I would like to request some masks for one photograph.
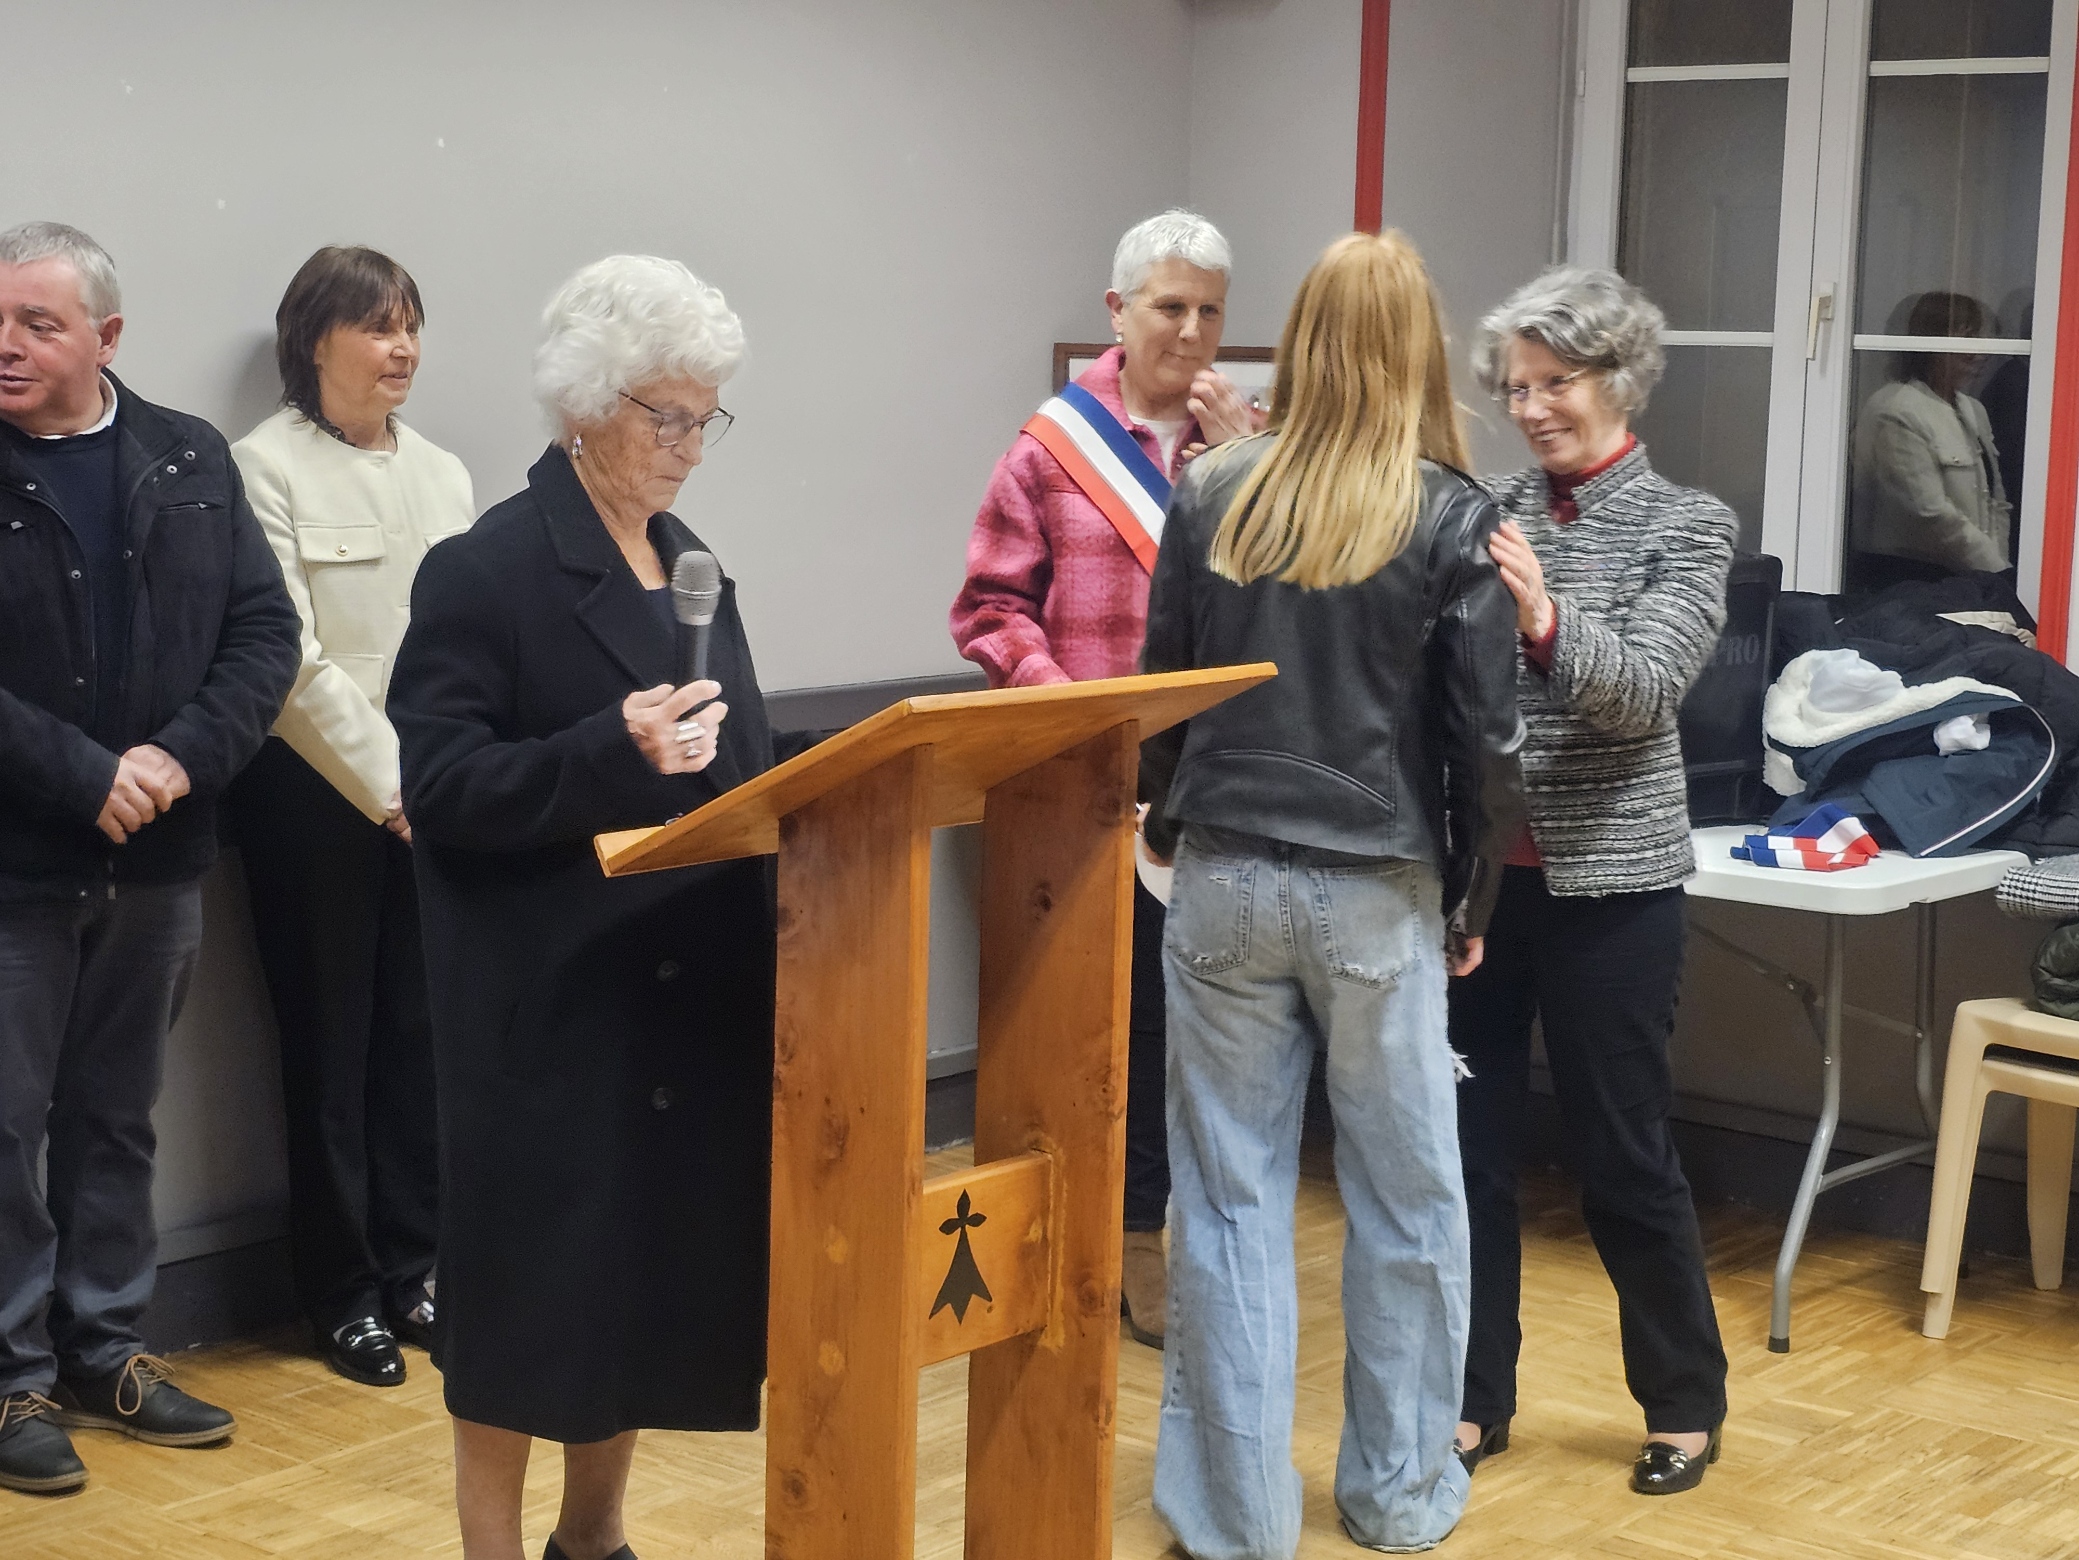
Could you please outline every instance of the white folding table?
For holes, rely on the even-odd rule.
[[[1933,996],[1940,902],[1992,889],[2008,871],[2028,858],[2011,851],[1984,851],[1922,861],[1890,850],[1860,867],[1828,874],[1757,867],[1729,855],[1746,831],[1736,826],[1694,830],[1698,872],[1685,886],[1692,897],[1812,912],[1826,921],[1823,974],[1818,987],[1706,926],[1694,925],[1696,933],[1790,992],[1804,1008],[1820,1048],[1822,1099],[1815,1131],[1775,1267],[1768,1348],[1788,1352],[1791,1281],[1818,1194],[1907,1161],[1934,1148],[1938,1119],[1933,1067]],[[1916,1094],[1928,1136],[1923,1140],[1827,1169],[1841,1106],[1841,1028],[1847,1014],[1914,1041]],[[1914,1020],[1908,1023],[1843,1002],[1846,925],[1849,917],[1880,915],[1912,907],[1918,916]]]

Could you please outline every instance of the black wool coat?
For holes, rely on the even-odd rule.
[[[775,937],[769,861],[752,860],[606,880],[594,858],[593,835],[682,815],[771,766],[774,746],[730,582],[715,622],[709,664],[729,706],[716,759],[700,775],[658,776],[627,735],[619,706],[629,692],[679,680],[673,633],[616,547],[558,447],[533,466],[525,489],[425,556],[387,702],[401,741],[405,807],[413,826],[435,1038],[441,1131],[440,1352],[448,1407],[456,1416],[570,1444],[638,1428],[755,1428],[764,1368]],[[656,515],[649,532],[666,566],[698,540],[671,514]]]

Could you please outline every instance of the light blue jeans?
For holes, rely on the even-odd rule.
[[[1298,1324],[1294,1240],[1301,1121],[1313,1054],[1325,1044],[1338,1185],[1347,1217],[1342,1294],[1347,1346],[1335,1497],[1349,1535],[1363,1546],[1392,1551],[1428,1549],[1451,1532],[1465,1505],[1469,1478],[1454,1452],[1469,1315],[1469,1240],[1458,1147],[1437,875],[1417,862],[1361,860],[1235,833],[1189,828],[1179,849],[1164,948],[1169,1017],[1168,1119],[1172,1180],[1169,1320],[1154,1492],[1156,1510],[1195,1560],[1291,1560],[1302,1532],[1302,1483],[1291,1457]]]

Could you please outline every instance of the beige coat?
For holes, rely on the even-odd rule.
[[[2002,485],[1989,420],[1981,402],[1959,391],[1952,406],[1921,381],[1889,382],[1871,395],[1858,420],[1854,446],[1855,491],[1851,533],[1856,549],[1915,559],[1957,571],[2006,569],[2011,507]]]
[[[383,821],[400,784],[397,737],[383,711],[392,664],[408,622],[411,589],[420,561],[434,542],[468,529],[475,517],[470,479],[460,460],[399,423],[395,452],[364,451],[335,438],[286,407],[232,447],[252,506],[275,552],[302,622],[302,662],[295,688],[272,730],[371,820]]]

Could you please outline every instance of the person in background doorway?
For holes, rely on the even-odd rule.
[[[164,1447],[218,1443],[234,1433],[233,1415],[177,1389],[138,1331],[156,1279],[152,1116],[168,1031],[181,1008],[202,940],[202,877],[216,857],[216,799],[258,748],[295,679],[297,618],[222,436],[204,420],[148,403],[108,371],[124,327],[116,269],[99,243],[70,226],[35,221],[0,233],[0,1487],[45,1494],[78,1488],[88,1477],[66,1430],[95,1427]]]
[[[1693,1489],[1719,1451],[1727,1372],[1693,1203],[1669,1130],[1672,1088],[1668,1059],[1685,939],[1683,882],[1695,871],[1677,719],[1682,699],[1711,656],[1721,627],[1738,521],[1723,502],[1659,477],[1630,428],[1664,367],[1661,311],[1614,272],[1561,267],[1525,285],[1481,322],[1473,359],[1478,380],[1506,405],[1536,464],[1488,483],[1504,519],[1490,546],[1515,603],[1523,651],[1519,693],[1527,729],[1522,759],[1529,824],[1507,859],[1482,968],[1451,989],[1451,1038],[1470,1070],[1458,1088],[1459,1126],[1472,1240],[1472,1314],[1459,1442],[1467,1466],[1507,1448],[1516,1399],[1521,1259],[1517,1197],[1534,1021],[1541,1027],[1571,1168],[1580,1176],[1585,1223],[1617,1293],[1626,1382],[1644,1411],[1647,1436],[1634,1465],[1631,1488],[1648,1495]]]
[[[1935,579],[1962,572],[2004,570],[2010,567],[2011,507],[1987,408],[1964,388],[1978,380],[1987,359],[1977,352],[1929,351],[1902,355],[1901,377],[1878,388],[1863,406],[1854,434],[1851,497],[1850,589],[1873,590],[1907,579]],[[1986,333],[1987,311],[1975,297],[1951,292],[1928,292],[1916,299],[1907,322],[1910,336],[1979,338]]]
[[[402,810],[397,738],[382,709],[419,562],[433,542],[467,529],[474,517],[470,480],[460,461],[398,420],[420,360],[421,294],[396,261],[365,247],[327,247],[310,256],[291,281],[278,309],[276,349],[285,404],[233,447],[254,510],[274,549],[302,622],[302,670],[272,735],[232,791],[257,940],[279,1030],[287,1125],[292,1260],[297,1298],[327,1365],[350,1380],[383,1387],[403,1382],[406,1368],[397,1340],[432,1348],[434,1312],[426,1281],[434,1263],[438,1182],[434,1071],[408,820]]]
[[[1204,217],[1174,209],[1134,225],[1117,244],[1106,301],[1117,343],[1026,426],[993,471],[969,541],[967,577],[949,615],[952,635],[962,655],[981,666],[993,688],[1131,675],[1136,671],[1144,634],[1150,575],[1171,485],[1189,454],[1254,431],[1258,420],[1231,382],[1213,367],[1223,332],[1231,259],[1227,241]],[[1165,1227],[1170,1178],[1164,1130],[1164,1014],[1160,958],[1163,912],[1160,900],[1136,883],[1127,1100],[1122,1306],[1134,1338],[1160,1348],[1166,1327]]]

